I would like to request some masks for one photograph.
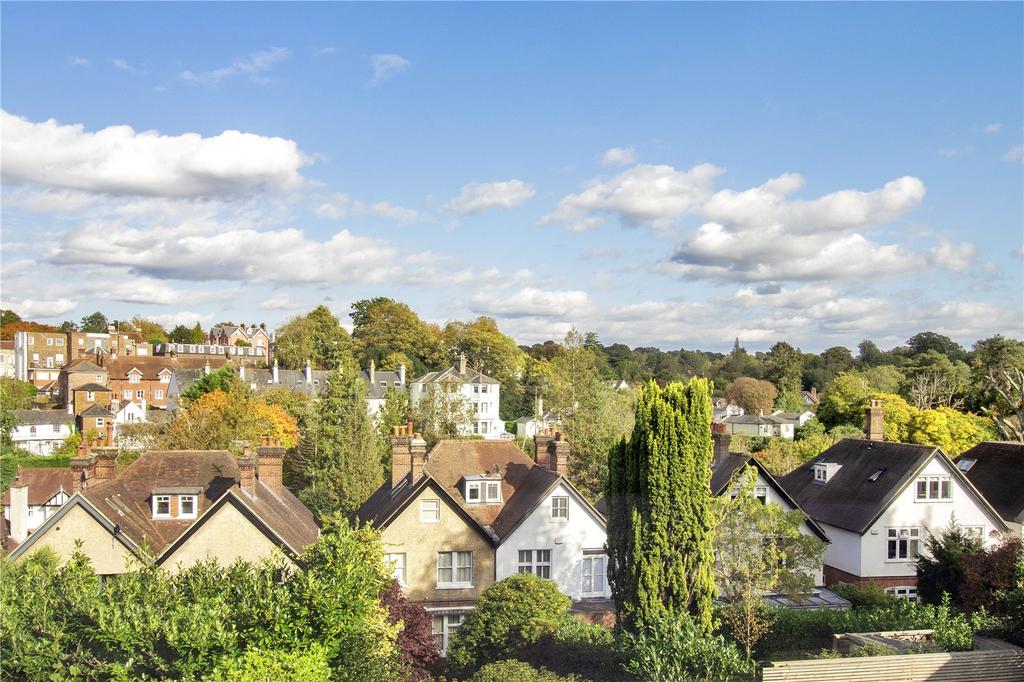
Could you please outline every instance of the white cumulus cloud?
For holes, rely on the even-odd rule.
[[[1024,145],[1017,145],[1008,150],[1003,157],[1004,161],[1013,162],[1024,160]]]
[[[389,219],[401,224],[407,224],[415,222],[422,217],[417,210],[396,205],[386,201],[376,202],[366,202],[359,200],[354,200],[348,195],[344,193],[336,193],[330,196],[313,208],[313,212],[319,217],[329,219],[339,219],[350,215],[354,216],[373,215]]]
[[[634,147],[630,146],[628,147],[614,147],[609,149],[603,153],[600,159],[602,165],[607,166],[629,165],[636,161],[636,153]]]
[[[479,183],[468,183],[461,188],[459,195],[441,208],[462,215],[472,215],[495,209],[509,209],[519,206],[535,195],[535,189],[517,178],[506,181]]]
[[[588,305],[588,295],[582,291],[546,291],[530,287],[525,287],[513,293],[499,296],[494,291],[481,291],[473,296],[470,305],[471,309],[476,313],[501,317],[561,317],[580,312]]]

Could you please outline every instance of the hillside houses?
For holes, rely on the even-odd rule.
[[[469,366],[464,355],[460,355],[452,366],[438,372],[431,372],[416,379],[409,386],[410,401],[414,405],[426,399],[447,403],[453,409],[465,409],[467,418],[459,424],[460,435],[479,435],[488,440],[510,437],[505,431],[504,424],[499,415],[500,393],[500,382]]]

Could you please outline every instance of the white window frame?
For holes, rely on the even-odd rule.
[[[920,552],[922,537],[920,529],[916,527],[888,527],[886,535],[886,548],[885,561],[905,563],[914,561]],[[905,541],[905,555],[901,555],[901,546]],[[895,546],[894,556],[890,557],[890,550],[891,546]]]
[[[607,589],[607,557],[602,549],[583,550],[581,570],[581,597],[586,598],[603,597]],[[600,578],[601,590],[595,589],[598,575]],[[596,567],[600,567],[600,571],[595,571]]]
[[[915,482],[915,502],[948,502],[952,500],[952,481],[950,476],[946,475],[932,475],[918,477]]]
[[[62,347],[64,344],[64,339],[62,338],[57,338],[55,341],[55,345],[58,346]]]
[[[563,522],[568,522],[569,518],[569,496],[553,496],[551,499],[551,517],[552,521]]]
[[[154,495],[152,503],[153,518],[156,519],[171,518],[171,506],[170,508],[171,495]],[[166,502],[167,508],[166,513],[161,513],[159,509],[161,502]]]
[[[482,483],[479,481],[466,481],[466,500],[468,504],[479,504],[483,502],[483,496]]]
[[[87,391],[86,394],[86,399],[91,402],[95,401],[95,392],[91,391]]]
[[[440,520],[440,499],[422,499],[420,502],[420,519],[421,523],[438,523]]]
[[[464,589],[473,587],[473,552],[468,549],[437,552],[436,589]]]
[[[539,577],[547,579],[551,579],[552,567],[552,549],[526,549],[517,551],[517,573],[530,573]]]
[[[129,375],[129,383],[134,384],[141,383],[142,377],[138,372],[130,372]]]
[[[131,399],[132,393],[131,389],[124,389],[122,392],[122,396],[123,400],[130,401]]]
[[[815,482],[822,483],[827,482],[827,469],[825,465],[816,464],[813,468]]]
[[[465,617],[465,613],[456,613],[432,612],[432,634],[442,656],[446,656],[446,650],[452,634],[463,624]]]
[[[755,486],[755,498],[763,504],[767,504],[767,486]]]
[[[406,553],[387,553],[384,557],[385,562],[391,565],[393,578],[397,580],[402,587],[407,586],[407,557]]]
[[[197,516],[198,508],[198,497],[195,495],[178,495],[178,509],[179,511],[178,516],[182,518],[194,518]],[[188,513],[184,512],[184,504],[186,500],[191,501],[192,507],[192,512]]]
[[[97,428],[101,428],[105,427],[105,418],[100,417],[96,417],[96,424]]]
[[[136,391],[136,399],[141,400],[145,398],[145,393],[144,389],[140,389]]]
[[[164,398],[164,391],[161,389],[155,389],[154,392],[154,396],[153,396],[155,400],[159,400]]]
[[[46,340],[46,345],[52,347],[54,344],[54,339],[48,337]]]
[[[885,589],[885,592],[898,599],[915,602],[919,602],[917,587],[913,586],[893,586]]]
[[[484,499],[485,503],[499,503],[502,501],[501,488],[500,482],[496,481],[485,481],[483,486],[485,491]]]

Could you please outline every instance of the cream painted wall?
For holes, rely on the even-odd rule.
[[[582,597],[582,569],[583,551],[589,549],[603,549],[606,541],[606,531],[576,499],[572,497],[562,483],[544,500],[497,549],[497,578],[500,580],[518,572],[518,550],[552,549],[551,578],[556,581],[561,591],[576,600]],[[569,521],[556,521],[551,518],[551,498],[557,496],[569,496]],[[610,597],[611,593],[605,578],[604,597]]]
[[[495,580],[494,548],[473,528],[469,525],[441,495],[428,485],[382,533],[384,553],[404,553],[406,557],[406,580],[405,593],[411,600],[435,602],[473,600]],[[473,587],[461,589],[437,589],[437,553],[443,551],[473,551]],[[425,499],[440,500],[440,515],[438,523],[422,522],[420,518],[420,502]]]
[[[273,543],[236,508],[230,504],[224,504],[172,554],[162,561],[161,566],[172,573],[191,566],[203,559],[214,558],[220,565],[228,565],[239,559],[251,562],[255,562],[275,554],[283,554],[279,548]]]
[[[122,573],[140,565],[136,558],[82,507],[77,505],[70,508],[66,514],[34,541],[33,547],[20,558],[27,556],[45,547],[53,550],[60,558],[62,564],[66,563],[75,551],[76,540],[82,540],[81,551],[89,558],[96,573],[105,575]]]

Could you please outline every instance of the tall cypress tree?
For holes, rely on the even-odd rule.
[[[712,627],[711,607],[714,596],[710,477],[712,456],[710,391],[706,379],[694,378],[687,384],[674,383],[663,389],[651,381],[643,389],[636,406],[634,430],[628,440],[623,439],[609,455],[608,514],[609,577],[616,605],[628,625],[647,622],[654,616],[688,612],[709,633]]]

